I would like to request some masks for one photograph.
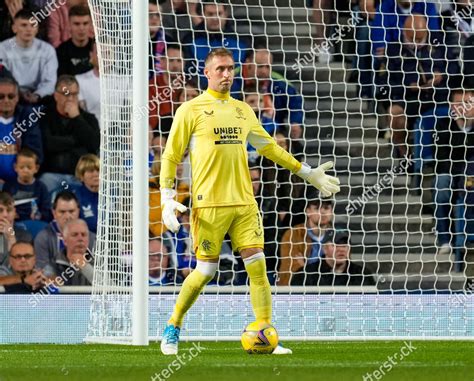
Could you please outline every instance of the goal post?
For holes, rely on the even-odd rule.
[[[100,150],[101,168],[99,199],[99,217],[95,258],[95,269],[91,299],[90,321],[86,342],[93,342],[140,345],[148,345],[148,142],[148,68],[147,64],[148,46],[148,9],[147,2],[119,0],[89,0],[98,50],[101,90],[101,146]]]

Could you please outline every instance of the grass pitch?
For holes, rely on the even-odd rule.
[[[371,342],[288,342],[287,346],[293,349],[293,355],[287,356],[265,355],[247,355],[237,342],[220,342],[180,343],[180,358],[162,355],[157,344],[146,347],[137,347],[102,345],[0,345],[0,381],[93,381],[97,380],[106,381],[153,381],[166,380],[219,381],[288,380],[303,381],[307,380],[336,381],[366,380],[437,381],[474,381],[474,342],[464,341],[406,341]]]

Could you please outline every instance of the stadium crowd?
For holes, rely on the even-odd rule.
[[[90,285],[93,272],[93,256],[98,213],[100,127],[103,123],[100,116],[99,67],[90,11],[85,0],[66,0],[53,9],[43,0],[2,0],[0,4],[0,145],[0,284],[13,292],[35,291],[62,274],[71,273],[56,285]],[[407,134],[422,114],[431,113],[440,116],[436,129],[447,137],[433,141],[437,158],[434,201],[446,207],[435,209],[440,253],[450,252],[452,243],[449,200],[462,195],[465,176],[474,176],[470,164],[473,112],[471,92],[461,91],[472,87],[472,65],[461,65],[460,53],[467,62],[474,54],[474,20],[469,0],[454,0],[440,9],[431,3],[396,0],[352,0],[351,9],[359,21],[354,27],[356,58],[353,64],[360,97],[374,99],[386,108],[395,156],[411,155],[413,148]],[[231,6],[223,1],[149,0],[149,58],[150,228],[149,257],[151,285],[179,284],[196,265],[190,233],[190,212],[181,214],[181,229],[175,235],[168,232],[161,220],[159,184],[160,160],[176,109],[184,102],[197,96],[206,85],[203,69],[204,58],[211,48],[224,46],[233,53],[236,65],[232,95],[251,105],[266,131],[301,161],[305,158],[303,98],[295,84],[273,69],[274,58],[265,41],[243,38],[235,29]],[[333,203],[307,191],[302,183],[289,172],[259,157],[254,148],[248,145],[250,174],[255,197],[263,216],[268,275],[273,285],[374,285],[376,280],[366,267],[350,261],[350,233],[345,226],[334,226]],[[333,45],[327,43],[337,18],[338,1],[314,0],[315,41],[318,46],[318,61],[327,63],[336,57]],[[246,284],[243,262],[224,244],[216,284]],[[177,172],[178,200],[188,206],[190,188],[189,157],[185,157]]]

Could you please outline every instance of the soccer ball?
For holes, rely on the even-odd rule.
[[[241,343],[244,350],[250,354],[271,354],[278,344],[279,340],[277,331],[272,325],[260,322],[252,322],[244,330],[241,336]]]

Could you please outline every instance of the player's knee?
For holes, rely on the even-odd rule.
[[[200,272],[203,275],[209,280],[213,279],[218,268],[218,262],[213,262],[203,261],[197,260],[196,270]]]

